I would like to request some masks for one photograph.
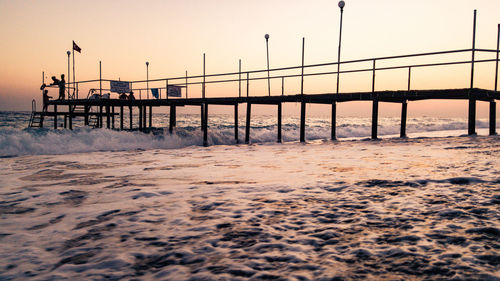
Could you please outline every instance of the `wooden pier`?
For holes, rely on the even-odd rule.
[[[83,99],[50,101],[48,108],[54,110],[43,112],[36,112],[36,114],[54,119],[54,128],[57,128],[57,116],[63,116],[68,123],[63,127],[73,129],[73,118],[84,118],[84,125],[91,125],[89,120],[94,119],[93,127],[115,128],[115,118],[119,118],[119,130],[130,130],[134,129],[143,130],[153,127],[152,113],[154,108],[163,107],[170,107],[169,122],[169,129],[171,133],[176,125],[176,108],[187,106],[200,106],[200,121],[203,132],[203,144],[208,145],[208,122],[210,105],[225,105],[234,106],[234,114],[235,140],[239,143],[238,128],[238,108],[241,103],[246,105],[245,143],[250,143],[251,113],[252,104],[277,105],[277,141],[281,143],[282,103],[301,103],[300,122],[300,141],[304,142],[306,138],[306,104],[322,104],[335,105],[339,103],[354,101],[372,101],[372,138],[377,140],[378,114],[378,106],[380,102],[401,103],[401,124],[400,137],[406,137],[407,106],[409,101],[447,99],[460,100],[468,100],[473,110],[469,115],[473,117],[469,122],[469,134],[475,134],[475,105],[476,101],[490,102],[489,131],[491,135],[496,134],[496,100],[500,99],[500,92],[491,90],[472,88],[466,89],[424,90],[396,91],[383,91],[348,93],[336,94],[332,93],[308,95],[303,94],[295,95],[248,97],[207,98],[130,100],[108,99],[95,100]],[[335,120],[336,116],[332,114],[332,136],[336,136]],[[126,128],[124,124],[124,117],[128,112],[130,123]],[[131,117],[134,111],[139,113],[136,121]]]
[[[169,132],[173,132],[176,125],[176,107],[193,106],[200,106],[200,119],[204,145],[208,145],[208,122],[210,105],[226,105],[234,107],[235,142],[239,142],[238,127],[238,112],[240,104],[246,104],[245,143],[249,143],[251,138],[250,133],[252,109],[252,104],[277,105],[277,141],[282,142],[282,103],[300,103],[300,142],[306,142],[306,104],[331,104],[331,139],[336,139],[336,111],[337,103],[356,101],[372,101],[372,139],[378,139],[378,130],[379,102],[401,103],[401,122],[400,137],[406,137],[406,127],[408,103],[412,101],[425,100],[468,100],[468,135],[476,134],[476,101],[489,102],[489,135],[496,135],[496,100],[500,99],[498,88],[498,77],[500,46],[500,24],[498,25],[497,44],[496,50],[488,49],[477,49],[475,43],[475,27],[476,15],[474,11],[474,23],[472,49],[465,49],[383,57],[356,60],[304,65],[304,37],[302,41],[302,64],[298,66],[247,71],[242,71],[240,59],[238,72],[211,74],[205,74],[205,53],[203,57],[203,75],[191,76],[177,77],[147,80],[129,81],[131,91],[146,91],[148,98],[135,100],[113,98],[79,99],[78,94],[79,85],[90,83],[99,83],[99,89],[90,89],[100,93],[111,90],[102,88],[102,82],[117,82],[107,79],[102,79],[81,81],[74,81],[66,87],[73,89],[73,95],[70,99],[49,101],[47,110],[40,112],[34,108],[29,126],[42,127],[44,118],[54,118],[54,128],[58,128],[57,120],[60,115],[64,117],[64,128],[73,129],[73,118],[83,118],[85,125],[97,128],[103,127],[104,123],[106,128],[115,129],[115,119],[119,118],[119,130],[148,130],[154,126],[152,116],[153,108],[169,107]],[[413,69],[416,69],[465,64],[470,66],[470,87],[457,89],[441,89],[429,90],[413,89],[411,75]],[[380,71],[403,70],[408,70],[407,89],[395,91],[384,91],[376,90],[376,73]],[[345,93],[339,92],[339,76],[359,72],[371,73],[371,91]],[[337,78],[337,91],[333,93],[311,94],[304,93],[304,79],[312,76],[333,76]],[[437,57],[450,54],[471,54],[471,59],[456,61],[445,60],[422,64],[402,64],[393,66],[377,67],[377,62],[424,57]],[[474,87],[474,68],[477,63],[495,63],[495,70],[491,77],[495,80],[493,89],[482,89]],[[232,97],[208,97],[206,93],[206,84],[238,83],[238,92]],[[258,96],[250,94],[250,83],[256,80],[267,80],[268,96],[262,96],[263,92],[257,92]],[[285,90],[285,79],[300,79],[300,93],[288,94]],[[159,97],[155,99],[149,98],[149,82],[164,83],[165,87],[159,87]],[[171,87],[185,87],[185,97],[169,97],[168,92]],[[281,81],[281,95],[271,95],[270,86],[271,79]],[[201,97],[188,97],[188,86],[201,85]],[[340,66],[357,64],[360,63],[370,63],[373,67],[341,70]],[[476,60],[476,53],[495,54],[495,58]],[[324,71],[324,67],[337,67],[337,71]],[[125,127],[124,116],[129,113],[129,124]],[[137,120],[133,120],[133,111],[138,113]],[[300,71],[300,74],[289,74],[290,71]],[[165,93],[163,99],[160,92],[163,88]],[[145,84],[147,88],[135,86]],[[464,76],[456,79],[464,80]]]

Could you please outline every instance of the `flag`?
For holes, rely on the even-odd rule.
[[[157,99],[159,98],[159,89],[157,88],[152,88],[150,89],[153,96],[154,97]]]
[[[77,52],[81,53],[81,49],[73,40],[73,50],[77,51]]]

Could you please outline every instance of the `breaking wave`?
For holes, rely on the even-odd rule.
[[[22,129],[23,126],[0,126],[0,157],[9,157],[25,155],[56,154],[63,154],[102,151],[115,151],[159,149],[170,149],[202,145],[202,134],[197,117],[185,115],[179,118],[178,125],[173,134],[168,133],[168,129],[162,128],[153,129],[148,133],[143,133],[136,131],[121,131],[105,129],[94,129],[79,127],[72,131],[68,130],[36,129]],[[414,118],[408,120],[407,131],[411,135],[427,132],[448,132],[460,130],[458,134],[465,133],[467,126],[466,121],[461,119],[429,118]],[[231,145],[237,143],[234,136],[234,127],[229,116],[219,116],[210,119],[208,141],[210,145]],[[337,125],[337,135],[338,139],[355,138],[368,138],[371,133],[371,120],[367,118],[340,118]],[[251,143],[275,143],[277,138],[277,127],[275,123],[275,117],[271,118],[265,116],[257,117],[252,120],[251,137]],[[330,124],[327,118],[311,118],[307,120],[306,136],[307,140],[328,140],[330,136]],[[299,140],[299,123],[297,118],[284,118],[282,136],[284,142],[293,142]],[[398,118],[381,118],[378,130],[379,136],[398,136],[400,128]],[[243,126],[238,129],[240,142],[244,141],[245,131]],[[477,121],[477,128],[487,128],[487,121]],[[240,120],[240,124],[244,124],[244,120]],[[158,124],[164,126],[167,124]]]

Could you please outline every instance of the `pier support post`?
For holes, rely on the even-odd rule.
[[[111,121],[112,122],[111,125],[112,129],[116,128],[115,127],[115,106],[112,106],[111,109],[112,109],[111,112],[112,110]]]
[[[407,106],[408,104],[407,100],[406,100],[402,102],[401,120],[401,124],[400,137],[402,138],[406,138],[406,131],[407,113]]]
[[[110,105],[106,106],[106,120],[107,124],[106,125],[107,129],[110,129],[110,106],[108,106]]]
[[[67,126],[67,114],[65,114],[64,117],[64,125],[63,125],[66,130]]]
[[[149,128],[152,128],[152,106],[149,106]]]
[[[69,110],[69,117],[68,115],[69,121],[68,119],[69,123],[69,129],[72,130],[73,128],[72,124],[73,114],[73,109],[74,107],[70,105],[68,106]]]
[[[58,120],[57,111],[57,105],[54,105],[54,129],[57,129],[57,124],[58,126],[57,121],[58,121],[57,118]]]
[[[378,99],[375,97],[373,101],[372,108],[372,131],[371,138],[375,140],[375,139],[379,138],[377,137],[378,123]]]
[[[140,129],[142,132],[142,128],[143,122],[142,120],[143,116],[142,111],[143,107],[142,106],[138,106],[139,112],[139,131]]]
[[[146,112],[147,108],[144,104],[144,106],[142,106],[143,120],[143,125],[142,127],[144,131],[147,127],[147,114]]]
[[[489,135],[496,135],[496,103],[493,99],[493,101],[490,101],[490,103],[489,110],[490,108],[489,115]]]
[[[471,96],[469,99],[468,116],[468,135],[475,135],[476,133],[476,100],[475,98]]]
[[[246,120],[245,135],[245,143],[248,144],[250,140],[250,127],[251,109],[251,103],[249,102],[247,102]]]
[[[205,102],[204,105],[204,113],[203,136],[203,144],[205,147],[208,146],[208,103]]]
[[[176,106],[174,106],[173,111],[174,109],[173,120],[173,127],[176,127],[176,119],[177,121],[176,116]]]
[[[204,109],[204,104],[201,104],[200,109],[201,107],[200,111],[201,110],[200,114],[201,116],[201,129],[203,132],[204,126],[204,116],[205,118]]]
[[[335,101],[332,102],[331,115],[331,140],[336,140],[336,106],[337,102]]]
[[[280,143],[282,142],[282,103],[280,102],[278,103],[277,114],[278,115],[277,118],[278,118],[277,123],[277,142]]]
[[[239,104],[237,102],[234,106],[234,126],[235,132],[234,130],[235,138],[236,143],[239,143],[238,128],[238,108]],[[241,61],[240,62],[241,64]]]
[[[102,128],[103,124],[103,106],[99,106],[99,116],[98,121],[99,119],[99,126],[97,127]]]
[[[175,106],[171,105],[170,107],[169,122],[169,132],[172,133],[173,131],[174,124],[175,120]]]
[[[300,128],[300,142],[305,142],[305,123],[306,107],[306,103],[303,101],[301,101],[301,111]]]
[[[89,106],[85,105],[84,108],[84,125],[87,126],[89,125]]]
[[[123,125],[124,115],[123,117],[124,113],[124,109],[123,105],[121,106],[120,107],[120,130],[123,130]]]
[[[129,126],[130,124],[129,129],[132,130],[133,128],[133,107],[131,106],[129,106],[129,122],[130,122]]]

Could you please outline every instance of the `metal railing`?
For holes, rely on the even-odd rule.
[[[188,93],[188,86],[198,85],[202,86],[202,98],[206,98],[205,87],[208,84],[231,83],[238,82],[238,97],[246,96],[251,98],[250,91],[250,82],[261,80],[281,80],[281,95],[285,95],[285,80],[292,78],[301,78],[301,87],[303,90],[304,77],[347,74],[352,73],[372,72],[372,91],[374,91],[375,79],[375,72],[382,71],[402,69],[408,69],[408,90],[410,90],[412,69],[418,68],[470,64],[472,72],[470,77],[471,81],[471,87],[473,87],[473,70],[476,63],[496,62],[495,81],[495,91],[497,91],[499,51],[497,46],[497,50],[487,49],[465,49],[420,53],[360,59],[343,61],[314,64],[268,69],[264,69],[241,71],[241,65],[238,72],[232,72],[200,75],[188,76],[182,76],[154,79],[129,81],[131,90],[135,92],[139,91],[138,99],[143,99],[142,92],[153,88],[137,87],[132,86],[144,83],[154,83],[163,82],[164,86],[156,87],[160,92],[160,98],[165,99],[170,99],[166,93],[162,96],[162,90],[166,90],[170,86],[179,86],[186,87],[185,98],[189,98]],[[471,53],[471,59],[466,60],[444,61],[432,63],[423,63],[405,64],[390,66],[377,67],[377,62],[403,59],[436,56],[454,54],[463,54],[466,53]],[[364,63],[371,62],[372,67],[366,67],[336,71],[311,71],[305,74],[303,70],[317,70],[318,68],[341,65],[342,66]],[[110,88],[102,88],[102,82],[109,82],[113,79],[94,79],[92,80],[75,81],[75,88],[68,87],[68,89],[73,89],[76,94],[73,98],[77,97],[79,85],[81,85],[99,82],[100,87],[91,89],[102,91],[110,91]],[[495,53],[497,58],[476,60],[475,57],[476,53]],[[279,72],[290,71],[300,71],[300,73],[294,74],[279,74]],[[246,87],[242,87],[242,83],[246,83]],[[245,95],[241,92],[246,88]],[[300,94],[304,94],[302,90]],[[271,73],[268,77],[268,72]]]

